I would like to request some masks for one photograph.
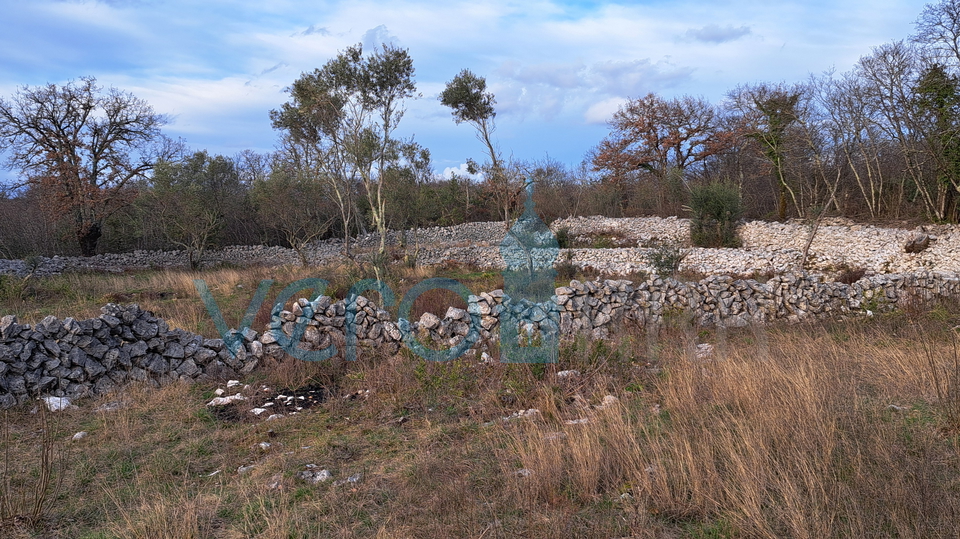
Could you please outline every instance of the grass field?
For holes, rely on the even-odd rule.
[[[159,390],[135,388],[56,414],[31,413],[31,405],[4,414],[2,494],[3,537],[125,538],[474,537],[772,537],[957,537],[960,532],[960,373],[955,342],[960,306],[945,302],[861,320],[721,331],[690,327],[677,318],[655,331],[629,326],[607,341],[573,340],[563,343],[558,365],[487,364],[470,357],[438,365],[404,353],[394,357],[366,356],[356,362],[274,363],[245,381],[253,387],[293,388],[319,382],[333,393],[324,404],[272,422],[254,418],[243,403],[230,415],[205,407],[217,385],[172,386]],[[89,317],[108,301],[137,302],[180,327],[215,336],[191,281],[206,279],[230,323],[239,320],[260,279],[275,278],[279,286],[304,277],[326,277],[334,294],[342,294],[356,276],[345,269],[305,270],[297,268],[59,276],[7,287],[0,309],[32,323],[47,315]],[[496,275],[457,270],[443,275],[462,279],[475,292],[499,287]],[[296,477],[308,464],[331,471],[332,479],[315,485]],[[428,274],[411,271],[393,278],[398,295]],[[442,314],[453,299],[437,294],[418,307]],[[696,344],[713,344],[713,357],[696,359]],[[29,518],[37,498],[47,501],[35,523]],[[502,418],[531,407],[540,411],[507,421]],[[111,400],[123,403],[116,410],[97,410]],[[559,370],[580,370],[580,376],[557,377]],[[369,397],[348,398],[361,390],[370,390]],[[71,442],[79,430],[90,434]]]

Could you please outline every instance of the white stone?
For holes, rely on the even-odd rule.
[[[67,397],[55,397],[49,396],[40,398],[44,402],[49,411],[56,412],[70,408],[72,405],[71,400]]]
[[[246,400],[246,397],[245,397],[239,393],[231,396],[225,397],[217,397],[208,402],[206,406],[219,406],[231,404],[237,402]]]

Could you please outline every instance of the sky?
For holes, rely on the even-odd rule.
[[[457,125],[436,97],[464,67],[485,78],[497,101],[495,139],[503,155],[523,160],[553,159],[574,168],[609,131],[606,123],[624,101],[654,92],[669,98],[687,94],[718,102],[736,85],[763,82],[796,82],[827,70],[846,71],[874,46],[909,37],[925,2],[898,0],[702,0],[615,2],[584,0],[403,1],[249,0],[0,0],[0,98],[9,98],[21,87],[65,83],[83,76],[95,76],[100,85],[133,93],[170,119],[163,132],[184,141],[190,149],[231,156],[245,149],[274,151],[279,133],[272,128],[268,114],[289,99],[285,91],[301,74],[319,68],[345,48],[360,43],[366,49],[385,42],[408,50],[413,60],[419,99],[409,101],[396,135],[412,138],[430,150],[437,174],[462,169],[467,158],[484,161],[484,148],[468,124]]]

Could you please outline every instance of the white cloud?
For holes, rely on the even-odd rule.
[[[328,36],[332,35],[330,31],[325,27],[319,27],[315,25],[310,25],[306,30],[292,34],[290,37],[301,36],[307,36],[311,35],[316,34],[323,36]]]
[[[664,61],[655,63],[647,59],[625,61],[602,61],[587,66],[583,63],[555,64],[550,63],[526,65],[513,61],[504,63],[494,73],[501,79],[492,85],[491,89],[497,97],[497,109],[500,114],[515,115],[522,119],[534,114],[539,120],[553,120],[561,116],[580,117],[600,100],[615,99],[622,100],[624,96],[635,97],[652,92],[659,92],[689,80],[693,72],[692,68],[676,66]],[[597,112],[587,114],[593,118]]]
[[[613,115],[619,110],[621,106],[627,102],[627,99],[620,97],[611,97],[589,106],[584,114],[584,120],[589,124],[605,124],[612,119]]]
[[[386,44],[394,46],[399,46],[399,42],[398,38],[390,33],[386,25],[382,24],[369,30],[364,33],[361,41],[363,45],[364,50],[369,51],[379,49],[382,45]]]
[[[454,174],[462,178],[465,177],[474,180],[479,180],[483,177],[479,174],[470,174],[467,169],[468,169],[467,163],[463,163],[456,167],[446,167],[441,174],[443,178],[448,179],[452,178]]]
[[[455,165],[481,149],[468,126],[457,126],[434,96],[463,67],[485,77],[497,100],[497,138],[504,152],[525,160],[565,144],[562,160],[575,163],[599,138],[602,126],[625,100],[655,91],[669,96],[687,93],[716,100],[737,84],[768,80],[796,81],[834,66],[842,72],[873,46],[908,35],[922,6],[914,0],[867,1],[788,0],[758,4],[752,0],[634,3],[609,1],[540,0],[352,1],[277,0],[267,3],[250,0],[195,2],[190,0],[134,1],[115,0],[56,2],[8,2],[0,26],[0,97],[9,96],[15,86],[62,82],[87,74],[148,100],[157,111],[177,115],[171,131],[215,152],[247,143],[260,148],[272,146],[277,134],[269,126],[268,112],[287,100],[283,90],[302,73],[321,66],[339,51],[357,43],[389,42],[409,47],[423,99],[410,104],[397,135],[416,135],[441,165]]]

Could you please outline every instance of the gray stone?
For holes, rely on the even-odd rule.
[[[46,336],[55,336],[63,327],[62,323],[54,316],[50,315],[42,320],[37,326],[37,329]]]
[[[134,335],[141,339],[148,340],[156,337],[159,331],[158,325],[156,323],[152,323],[145,320],[137,320],[132,327]]]
[[[22,375],[13,375],[6,377],[4,386],[5,385],[9,393],[18,394],[26,394],[27,392],[26,381]]]
[[[19,334],[22,328],[17,323],[17,317],[13,315],[4,315],[0,320],[0,338],[7,339],[13,338],[13,336]]]
[[[169,372],[170,368],[170,363],[159,354],[151,354],[145,364],[145,370],[158,374]]]
[[[133,367],[129,372],[129,377],[132,381],[141,382],[146,382],[148,379],[148,375],[146,371],[138,367]]]
[[[116,328],[120,324],[120,320],[113,316],[106,314],[102,314],[100,318],[108,327],[112,328]]]
[[[217,357],[217,352],[214,351],[208,348],[202,348],[197,351],[194,357],[195,357],[195,361],[201,365],[206,365]]]
[[[17,403],[17,399],[12,395],[8,393],[3,393],[5,394],[0,394],[0,409],[8,409],[14,407]]]
[[[432,313],[428,312],[424,312],[421,316],[419,322],[420,327],[425,328],[429,330],[437,329],[440,325],[440,320],[437,316]]]
[[[184,347],[178,342],[169,342],[166,347],[163,354],[166,358],[177,359],[183,359],[185,356]]]
[[[193,360],[186,360],[177,367],[176,372],[181,375],[192,377],[201,372]]]

